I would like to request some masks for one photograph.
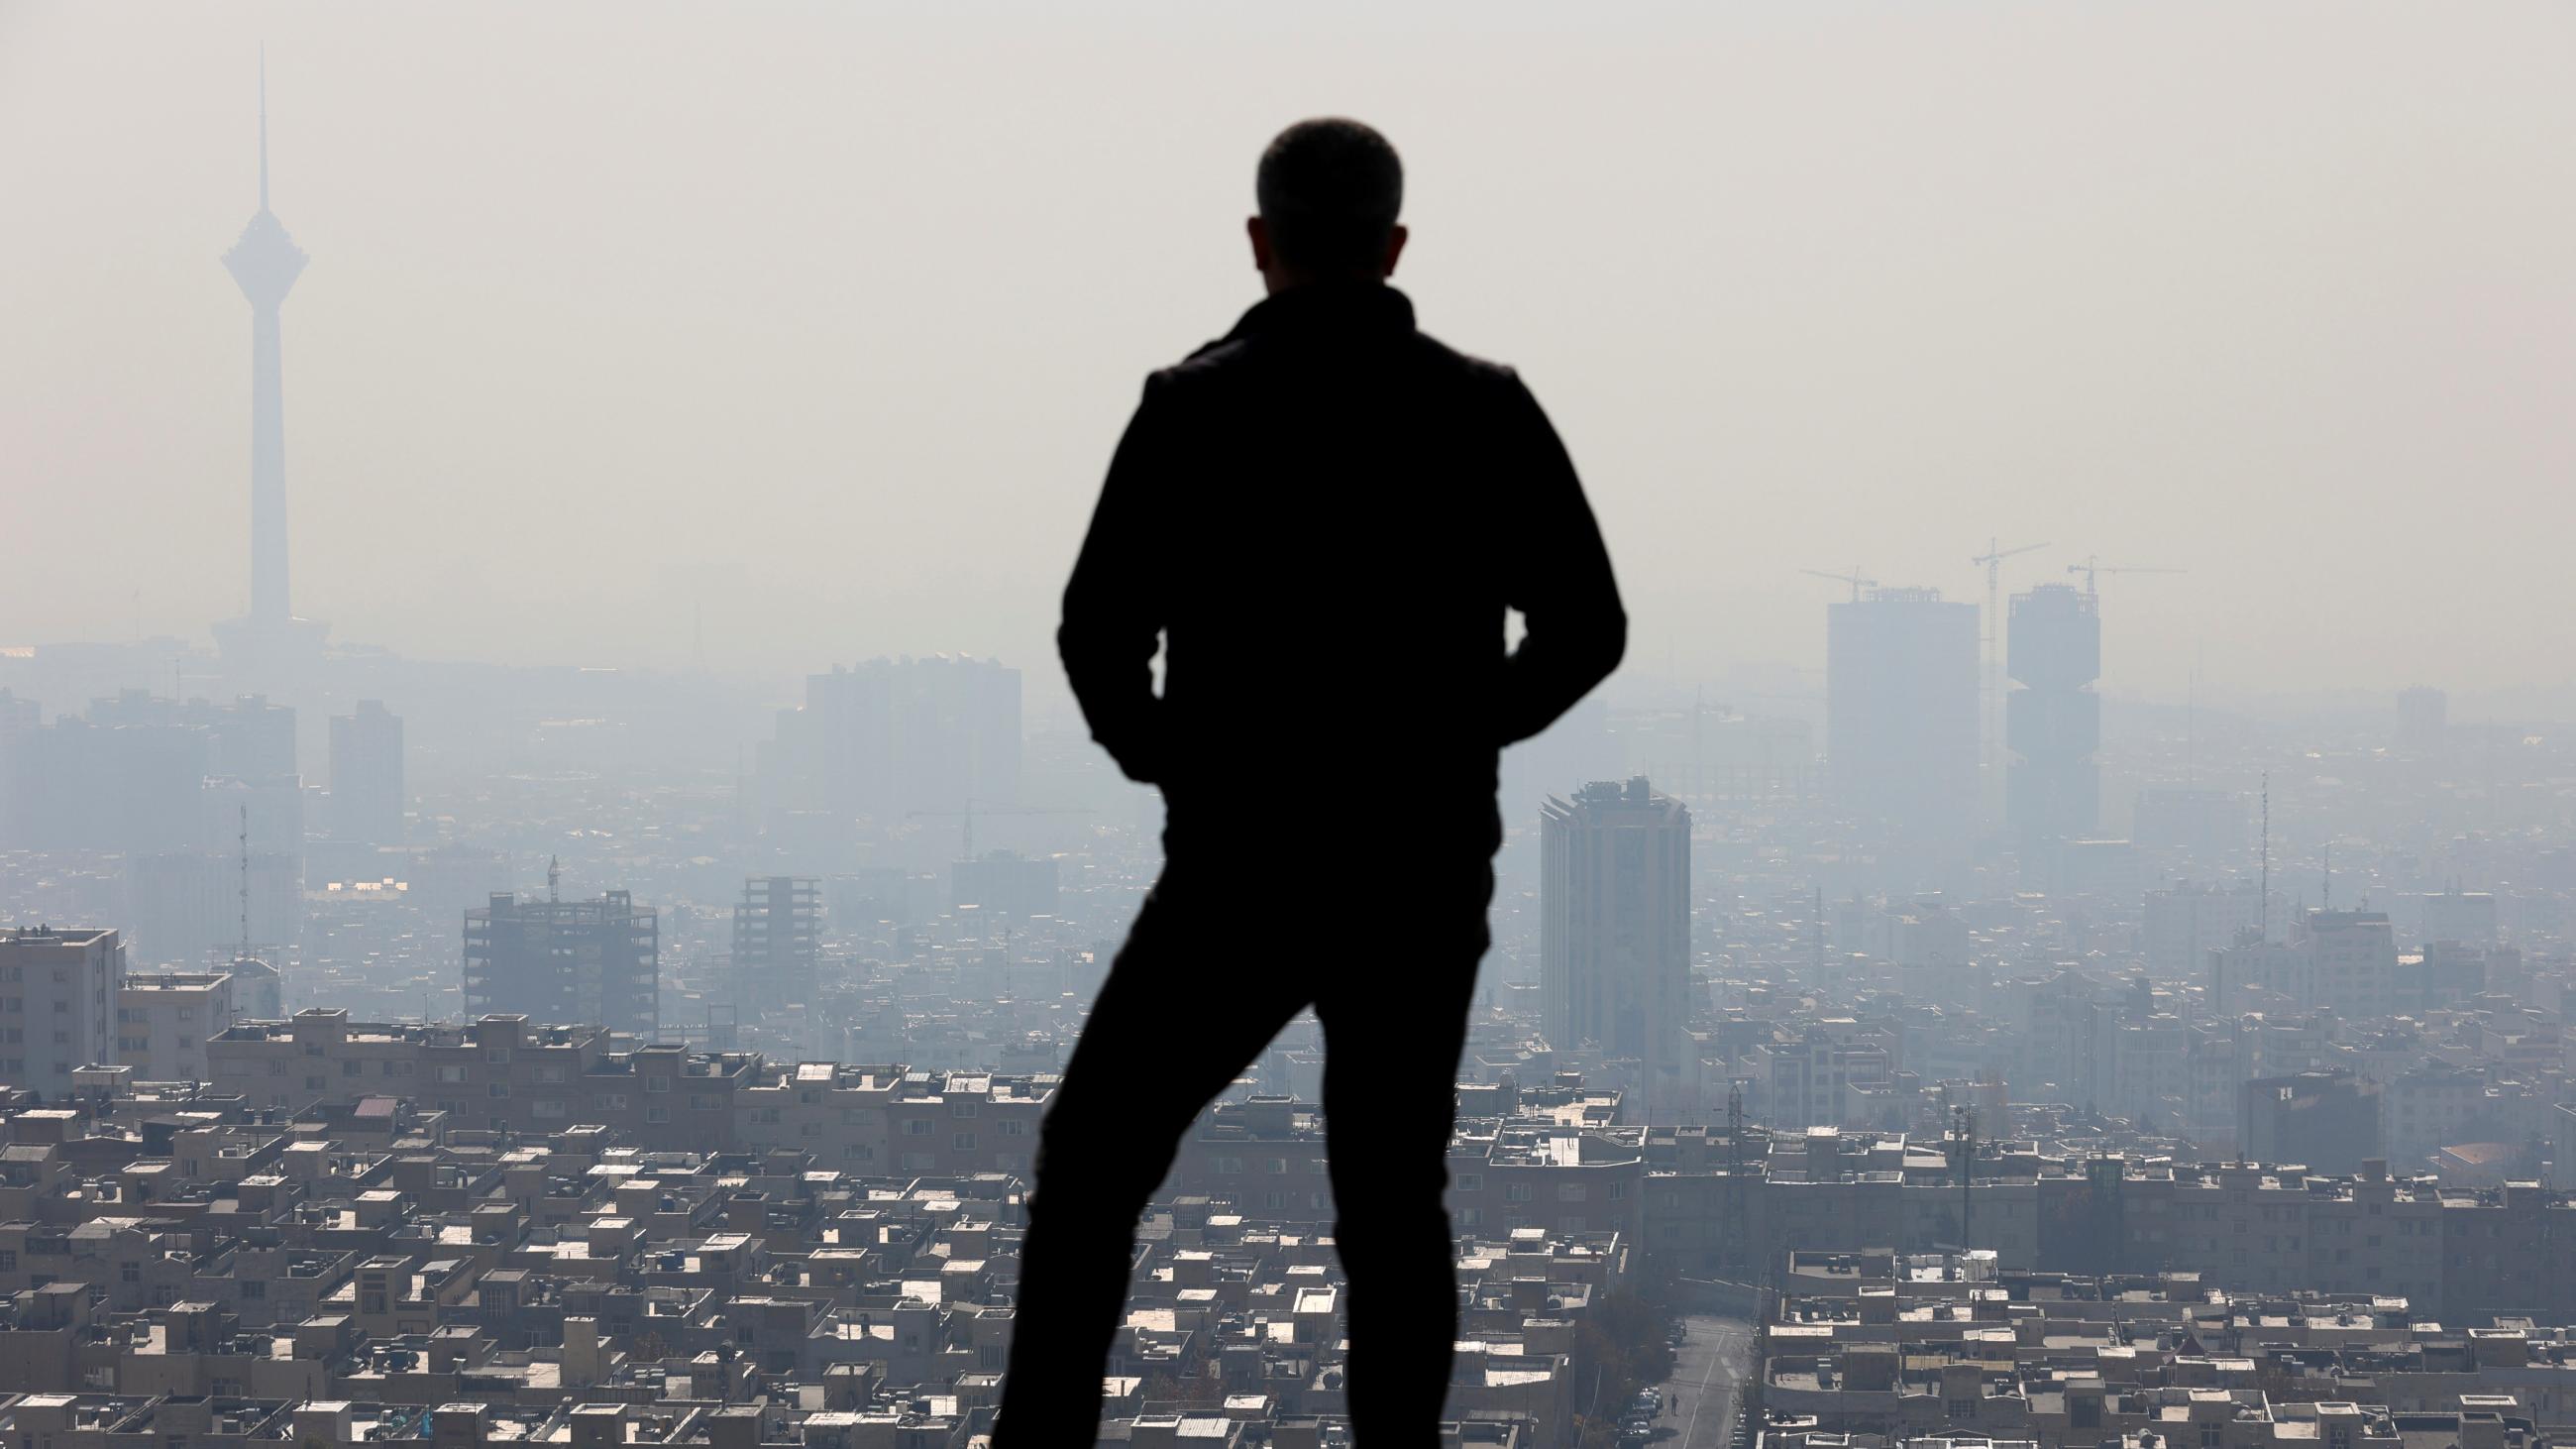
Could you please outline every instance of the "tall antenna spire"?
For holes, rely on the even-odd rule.
[[[259,65],[259,117],[260,209],[264,212],[269,210],[269,176],[267,122],[265,99],[265,59],[263,42],[260,48]]]
[[[2258,903],[2258,924],[2263,940],[2268,941],[2269,929],[2269,808],[2268,769],[2261,776],[2261,836],[2260,899]]]
[[[239,959],[248,959],[252,955],[249,906],[250,896],[250,860],[246,801],[239,806],[239,886],[238,890],[240,943],[238,953]]]

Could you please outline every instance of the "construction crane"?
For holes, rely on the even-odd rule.
[[[1850,574],[1837,574],[1815,569],[1800,569],[1802,573],[1846,584],[1852,589],[1852,602],[1859,602],[1862,588],[1875,588],[1878,581],[1863,577],[1856,566]]]
[[[2089,596],[2098,594],[2096,574],[2182,574],[2188,571],[2179,568],[2124,566],[2104,566],[2098,564],[2098,555],[2089,555],[2083,562],[2068,565],[2068,574],[2082,574],[2086,580],[2086,591]]]
[[[989,816],[1065,815],[1084,815],[1095,813],[1088,807],[1059,807],[979,805],[970,798],[960,810],[913,810],[907,812],[907,818],[962,818],[962,859],[970,861],[976,859],[973,849],[973,824],[978,813]]]
[[[1995,767],[1998,701],[2002,691],[2002,674],[1999,581],[1999,565],[2003,560],[2049,546],[2044,542],[2001,550],[1997,539],[1990,535],[1988,550],[1969,561],[1986,569],[1987,597],[1984,617],[1986,662],[1981,741],[1985,769],[1990,780]]]

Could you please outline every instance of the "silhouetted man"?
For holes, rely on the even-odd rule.
[[[998,1436],[1002,1449],[1092,1443],[1139,1216],[1195,1117],[1302,1007],[1316,1007],[1329,1055],[1322,1093],[1338,1250],[1349,1281],[1349,1413],[1367,1449],[1434,1443],[1458,1319],[1444,1173],[1457,1067],[1492,895],[1499,749],[1544,729],[1617,665],[1626,623],[1599,533],[1563,447],[1513,371],[1457,353],[1417,331],[1409,300],[1386,284],[1403,247],[1400,162],[1382,135],[1352,120],[1293,125],[1263,153],[1249,241],[1269,294],[1224,337],[1150,378],[1116,453],[1064,600],[1059,649],[1093,735],[1130,777],[1162,788],[1167,862],[1100,994],[1044,1124]],[[1294,1219],[1322,1207],[1258,1165],[1296,1147],[1244,1142],[1243,1205]],[[1524,638],[1506,652],[1507,610],[1524,614]],[[1166,668],[1159,696],[1150,669],[1159,644]]]

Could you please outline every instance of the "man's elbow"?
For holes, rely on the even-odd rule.
[[[1596,684],[1610,675],[1624,659],[1628,635],[1628,621],[1623,608],[1613,601],[1605,614],[1588,633],[1592,643],[1588,661],[1591,667],[1591,683]]]

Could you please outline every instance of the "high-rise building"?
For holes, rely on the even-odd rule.
[[[250,531],[250,606],[244,618],[216,626],[227,664],[237,672],[266,673],[318,651],[323,626],[294,617],[291,609],[283,431],[281,309],[308,259],[270,209],[267,122],[263,65],[259,110],[259,208],[223,261],[250,305],[252,318],[252,393]]]
[[[2345,1071],[2311,1072],[2247,1080],[2239,1087],[2238,1150],[2245,1162],[2299,1163],[2319,1173],[2348,1174],[2360,1172],[2367,1161],[2383,1156],[2381,1085]]]
[[[1542,806],[1540,934],[1543,1017],[1552,1044],[1567,1051],[1588,1045],[1605,1055],[1638,1059],[1658,1078],[1683,1075],[1695,1055],[1688,1029],[1690,818],[1688,809],[1638,777],[1625,782],[1595,782],[1577,791],[1571,801],[1550,797]]]
[[[2142,926],[2142,951],[2149,973],[2160,981],[2198,979],[2209,971],[2209,953],[2233,947],[2245,932],[2265,935],[2264,904],[2257,883],[2249,881],[2226,885],[2186,882],[2145,892]]]
[[[2388,1016],[2413,1007],[2399,979],[2398,960],[2392,924],[2386,912],[2318,909],[2308,911],[2302,920],[2303,938],[2313,957],[2314,1005],[2330,1007],[2349,1017]]]
[[[732,938],[738,1002],[758,1011],[814,1004],[822,915],[821,881],[815,877],[750,877],[734,910]]]
[[[2477,947],[2493,946],[2499,941],[2497,901],[2493,893],[2462,891],[2455,886],[2443,892],[2420,897],[2422,918],[2418,939],[2425,944],[2448,942]]]
[[[805,706],[780,713],[775,741],[762,748],[764,802],[773,808],[817,809],[841,821],[857,816],[899,818],[908,812],[959,813],[972,807],[1016,802],[1022,785],[1021,672],[988,659],[944,656],[877,660],[808,677]]]
[[[70,1092],[77,1068],[118,1062],[115,1037],[116,1012],[125,976],[126,952],[114,929],[37,927],[14,929],[0,935],[0,1083],[42,1092],[50,1101]]]
[[[2440,689],[2416,685],[2402,691],[2396,697],[2397,730],[2396,741],[2399,749],[2416,755],[2439,755],[2447,736],[2447,694]]]
[[[1875,588],[1860,599],[1828,605],[1827,748],[1829,773],[1842,809],[1858,818],[1883,823],[1901,833],[1932,842],[1962,841],[1973,831],[1979,771],[1978,624],[1976,605],[1944,602],[1934,588]]]
[[[26,736],[16,844],[37,849],[107,849],[130,855],[202,848],[235,851],[246,820],[254,851],[300,854],[303,838],[303,797],[295,763],[295,711],[254,694],[227,703],[160,698],[134,690],[93,701],[84,718],[63,720]]]
[[[2065,584],[2047,584],[2011,598],[2007,647],[2009,676],[2017,686],[2006,698],[2006,744],[2011,756],[2007,779],[2006,818],[2026,846],[2091,838],[2099,823],[2100,698],[2093,688],[2101,667],[2098,597]]]
[[[513,893],[495,893],[487,907],[465,912],[463,996],[467,1016],[510,1012],[547,1023],[588,1024],[647,1037],[659,1031],[658,922],[654,908],[635,905],[627,891],[610,891],[590,901],[520,901]]]
[[[404,836],[405,796],[403,722],[377,700],[361,700],[352,714],[330,718],[330,815],[332,836],[336,841],[381,844],[399,844]]]

